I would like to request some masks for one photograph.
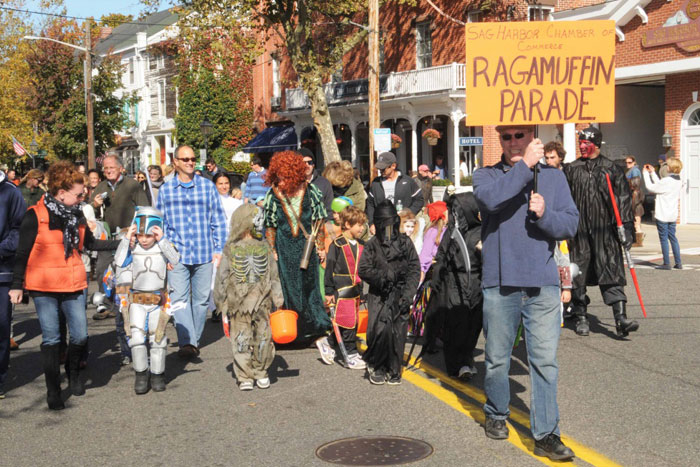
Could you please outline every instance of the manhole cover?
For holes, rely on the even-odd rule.
[[[316,452],[317,457],[325,461],[337,464],[363,466],[386,465],[397,465],[409,463],[426,458],[433,453],[433,447],[426,442],[410,438],[385,436],[387,437],[359,437],[342,439],[330,442],[319,447]]]

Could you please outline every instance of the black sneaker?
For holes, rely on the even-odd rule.
[[[509,434],[509,430],[506,424],[505,420],[500,420],[489,417],[486,417],[484,427],[485,433],[487,437],[498,440],[507,439]]]
[[[375,370],[375,371],[369,373],[369,380],[371,384],[379,385],[383,385],[386,381],[386,374],[384,371],[380,370]]]
[[[399,375],[394,375],[390,376],[387,382],[388,385],[400,385],[401,383],[401,376]]]
[[[563,444],[559,436],[552,433],[539,440],[535,440],[534,454],[538,456],[548,457],[551,460],[569,460],[576,456],[572,450]]]

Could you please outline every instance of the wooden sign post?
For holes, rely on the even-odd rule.
[[[466,39],[466,126],[507,124],[548,124],[598,122],[613,122],[615,113],[615,33],[613,21],[563,21],[549,22],[468,23],[465,27]]]

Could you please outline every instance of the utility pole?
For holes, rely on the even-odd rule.
[[[369,77],[368,113],[369,119],[369,159],[370,183],[375,177],[374,129],[380,127],[379,86],[379,0],[369,0],[369,28],[368,45],[369,55],[368,59]]]
[[[91,39],[91,23],[89,19],[85,19],[85,48],[86,50],[84,71],[85,75],[84,83],[85,85],[85,98],[86,110],[87,132],[88,169],[96,168],[95,148],[94,127],[94,122],[92,98],[92,80]]]

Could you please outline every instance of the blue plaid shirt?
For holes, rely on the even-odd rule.
[[[181,263],[189,265],[202,264],[212,261],[213,254],[221,253],[226,239],[226,217],[217,190],[212,182],[196,174],[190,186],[185,186],[176,175],[162,185],[158,193],[157,207],[163,214],[165,236],[173,243],[180,253],[181,257]]]

